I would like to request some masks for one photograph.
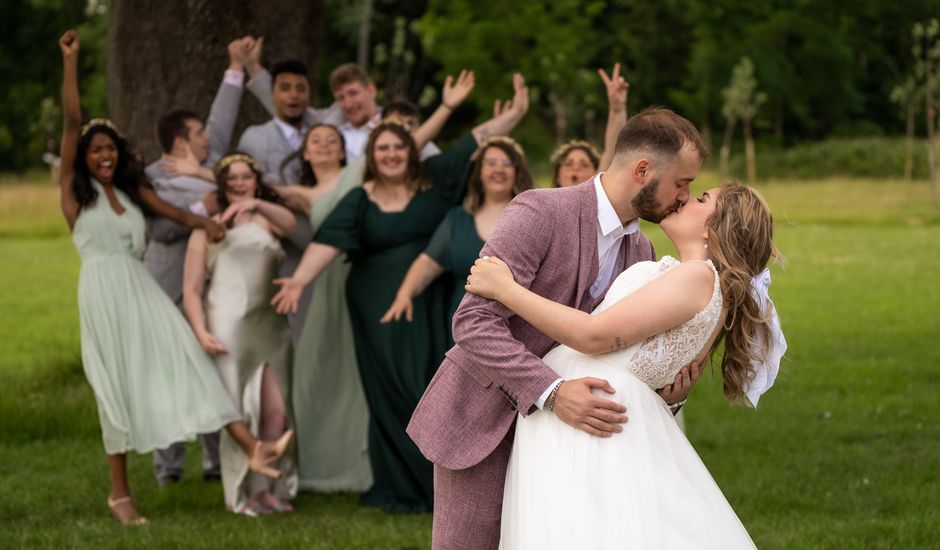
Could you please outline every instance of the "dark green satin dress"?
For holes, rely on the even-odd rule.
[[[446,315],[448,290],[442,281],[433,284],[420,296],[414,299],[414,320],[380,324],[379,320],[392,302],[411,263],[426,247],[429,239],[447,212],[459,199],[476,142],[469,134],[448,151],[424,161],[432,185],[429,189],[418,192],[402,212],[382,212],[360,188],[350,191],[322,224],[314,240],[345,250],[351,263],[346,289],[359,369],[370,413],[369,452],[375,484],[362,496],[362,503],[392,512],[427,512],[433,508],[433,468],[404,431],[412,413],[447,349]]]

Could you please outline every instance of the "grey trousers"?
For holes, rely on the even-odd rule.
[[[182,477],[186,450],[186,442],[178,442],[167,448],[154,451],[153,456],[155,475],[158,481],[171,477]],[[204,474],[213,475],[220,475],[219,448],[219,432],[204,434],[199,436],[203,451],[202,470]]]

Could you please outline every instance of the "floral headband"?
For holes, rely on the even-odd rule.
[[[559,146],[551,156],[551,162],[553,165],[558,163],[574,149],[580,148],[589,151],[589,156],[591,156],[595,159],[600,159],[601,156],[594,146],[589,142],[581,140],[571,140]]]
[[[114,123],[110,119],[104,118],[91,118],[86,124],[82,126],[80,133],[82,138],[93,128],[99,126],[104,126],[109,128],[120,135],[120,132]]]
[[[264,171],[260,163],[250,156],[242,153],[237,153],[235,154],[227,155],[218,161],[215,169],[215,173],[218,174],[227,168],[232,164],[236,162],[244,162],[250,166],[252,170],[262,175]]]
[[[526,156],[522,147],[513,138],[506,136],[493,136],[484,141],[471,156],[471,161],[477,161],[484,151],[490,146],[497,143],[505,144],[511,147],[525,160]]]

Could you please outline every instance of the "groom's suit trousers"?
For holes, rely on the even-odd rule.
[[[435,464],[434,483],[435,492],[432,546],[433,550],[497,550],[500,538],[500,523],[504,484],[513,438],[514,429],[510,431],[504,439],[488,457],[475,466],[462,470],[451,470]]]

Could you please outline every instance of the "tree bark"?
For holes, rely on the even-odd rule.
[[[555,132],[555,138],[556,144],[560,144],[565,141],[567,130],[567,110],[563,101],[558,94],[551,92],[549,95],[549,100],[553,108]]]
[[[358,32],[357,55],[357,63],[361,68],[368,73],[369,68],[368,63],[370,55],[370,35],[372,12],[372,0],[360,0],[360,7],[361,11]]]
[[[933,83],[930,75],[928,72],[925,90],[925,96],[926,106],[925,110],[927,127],[927,145],[928,153],[929,175],[931,182],[931,199],[932,205],[936,208],[938,205],[938,194],[940,194],[940,176],[938,176],[938,171],[936,158],[937,148],[935,143],[936,137],[935,117],[933,95]]]
[[[149,161],[160,154],[155,127],[160,116],[174,109],[191,109],[205,118],[228,63],[227,45],[231,40],[248,34],[265,37],[263,60],[266,66],[281,59],[294,58],[306,62],[311,82],[311,103],[315,104],[319,78],[318,61],[324,16],[323,0],[299,0],[224,2],[209,0],[112,0],[109,14],[107,64],[107,85],[110,116]],[[233,139],[233,147],[244,127],[270,118],[254,99],[243,98],[238,124]]]
[[[914,132],[915,128],[915,100],[909,99],[907,108],[906,131],[906,152],[904,174],[905,180],[908,182],[912,181],[913,163]]]
[[[745,149],[747,176],[748,183],[752,185],[756,183],[757,179],[756,172],[756,157],[755,146],[752,134],[751,121],[751,117],[745,117],[741,119],[745,142]]]
[[[719,171],[719,178],[722,182],[729,177],[729,166],[730,148],[733,136],[734,129],[736,125],[736,117],[731,117],[727,118],[725,132],[720,152]]]

